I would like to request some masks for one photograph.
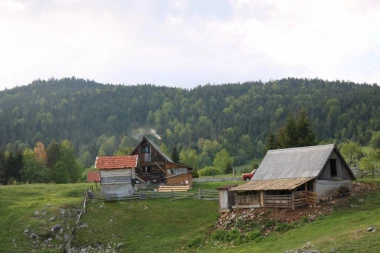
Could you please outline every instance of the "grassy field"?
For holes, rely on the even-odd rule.
[[[44,240],[49,238],[49,232],[52,226],[58,223],[68,225],[72,222],[67,215],[64,219],[57,220],[61,211],[65,210],[69,207],[78,205],[83,197],[83,194],[87,188],[87,184],[69,184],[65,185],[45,184],[31,184],[29,185],[22,185],[0,186],[0,252],[30,252],[33,248],[33,239],[30,238],[32,234],[39,235],[39,241]],[[53,238],[52,243],[59,239]]]
[[[218,202],[188,199],[174,201],[170,199],[152,200],[139,200],[108,203],[98,200],[89,201],[84,215],[81,220],[82,229],[78,229],[72,245],[78,249],[84,247],[110,249],[118,248],[120,252],[177,252],[181,251],[194,252],[283,252],[304,247],[308,242],[321,252],[380,252],[380,194],[378,191],[362,196],[354,197],[345,205],[335,209],[332,215],[320,217],[313,222],[295,226],[295,228],[283,233],[277,232],[259,241],[251,241],[239,244],[220,242],[213,239],[213,228],[218,215]],[[33,185],[0,186],[0,252],[31,252],[34,248],[36,252],[63,252],[57,247],[64,244],[65,236],[71,229],[76,217],[76,210],[80,207],[83,193],[87,188],[88,184],[69,184],[65,185],[43,184],[31,184]],[[213,189],[227,184],[242,183],[238,182],[219,182],[195,183],[193,192],[200,188],[207,189]],[[52,232],[52,227],[59,224],[63,232]],[[376,227],[376,232],[367,232],[367,227]],[[38,239],[32,238],[32,234],[38,235]],[[380,183],[377,179],[378,187]]]

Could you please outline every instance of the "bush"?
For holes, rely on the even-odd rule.
[[[247,236],[248,240],[252,241],[256,239],[257,238],[262,236],[260,231],[257,230],[255,231],[248,232],[246,236]]]
[[[221,169],[214,167],[213,167],[209,166],[211,167],[206,167],[203,169],[199,170],[199,172],[198,172],[200,176],[206,176],[219,175],[223,174],[223,171]]]
[[[310,222],[309,221],[309,220],[307,216],[303,216],[301,219],[300,223],[302,224]]]
[[[236,245],[247,242],[247,239],[245,235],[240,233],[237,229],[232,229],[228,234],[228,242],[232,242]]]
[[[192,173],[192,177],[195,178],[199,178],[199,176],[198,169],[194,168],[193,167]]]
[[[202,242],[202,238],[200,237],[198,237],[196,238],[190,242],[189,243],[187,246],[187,247],[192,248],[198,247],[200,246]]]
[[[265,228],[271,228],[275,225],[275,221],[271,220],[269,220],[265,221],[265,225],[264,223]]]
[[[228,233],[229,235],[228,231],[222,230],[217,230],[211,235],[212,239],[219,241],[228,241]]]
[[[285,232],[293,228],[293,226],[287,223],[279,223],[281,224],[277,224],[275,228],[275,231],[281,232]]]

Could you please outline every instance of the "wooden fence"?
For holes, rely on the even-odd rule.
[[[264,206],[266,207],[279,208],[289,208],[294,209],[303,206],[307,205],[314,204],[317,202],[317,193],[315,192],[301,191],[295,191],[292,197],[292,194],[280,195],[271,195],[265,194]]]
[[[104,195],[100,193],[95,193],[93,197],[95,199],[104,200],[108,202],[120,201],[125,200],[138,200],[161,199],[171,199],[175,200],[182,199],[191,199],[214,200],[219,200],[218,190],[199,189],[197,192],[174,192],[176,191],[167,192],[145,191],[141,191],[130,196],[120,198],[112,194]]]
[[[66,243],[64,247],[64,253],[70,253],[71,243],[76,233],[76,232],[80,219],[85,212],[86,206],[86,205],[88,198],[87,191],[84,196],[82,207],[80,210],[80,212],[78,214],[77,219],[74,226],[69,235],[67,241],[66,239]]]
[[[352,173],[358,178],[373,178],[380,177],[380,170],[379,165],[375,165],[375,167],[373,169],[369,170],[362,170],[356,167],[352,168],[351,169]]]

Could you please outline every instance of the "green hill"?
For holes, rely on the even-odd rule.
[[[253,158],[262,158],[266,140],[270,132],[275,133],[290,113],[297,114],[301,108],[305,109],[319,140],[324,141],[335,141],[353,140],[362,145],[369,143],[373,131],[380,129],[380,87],[376,85],[362,84],[340,81],[325,81],[318,79],[298,79],[290,78],[263,83],[259,82],[199,86],[192,89],[187,89],[163,87],[147,84],[129,86],[102,84],[92,81],[73,78],[37,80],[28,85],[0,92],[0,148],[12,150],[34,147],[39,140],[47,146],[52,140],[59,141],[67,139],[73,144],[79,157],[86,166],[91,165],[95,156],[99,154],[110,155],[121,149],[134,146],[142,135],[150,136],[159,144],[164,143],[169,151],[176,145],[179,150],[186,148],[196,149],[198,154],[205,153],[203,157],[205,165],[214,159],[215,152],[225,148],[234,159],[234,165],[243,164]]]

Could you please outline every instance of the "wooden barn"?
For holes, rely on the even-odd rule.
[[[192,186],[192,167],[178,163],[173,162],[167,155],[163,153],[160,149],[154,142],[144,137],[142,139],[129,155],[135,155],[139,156],[137,166],[135,171],[137,175],[144,183],[153,184],[161,184],[169,186],[184,186],[188,187],[188,188]]]
[[[107,199],[116,198],[120,198],[132,195],[135,191],[134,189],[135,169],[137,166],[137,162],[138,158],[136,154],[131,156],[101,156],[96,158],[95,167],[100,170],[100,180],[102,191],[106,198]]]
[[[230,189],[235,192],[234,204],[234,208],[270,207],[279,208],[287,208],[294,209],[301,206],[315,203],[322,199],[341,193],[345,195],[352,185],[352,181],[355,177],[339,151],[333,143],[328,145],[310,146],[306,147],[270,150],[268,151],[252,179],[247,183]]]

